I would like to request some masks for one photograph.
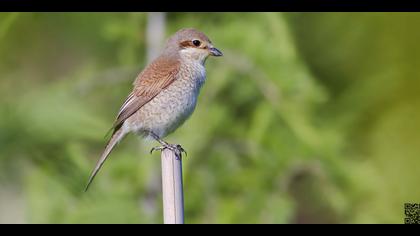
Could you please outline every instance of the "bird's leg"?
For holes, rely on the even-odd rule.
[[[176,154],[177,159],[181,159],[182,157],[182,153],[185,153],[187,156],[187,152],[183,149],[181,145],[177,144],[170,144],[161,139],[161,138],[152,132],[150,132],[150,134],[155,140],[159,142],[162,146],[153,147],[150,152],[152,154],[155,150],[161,151],[165,149],[168,149],[172,151]]]

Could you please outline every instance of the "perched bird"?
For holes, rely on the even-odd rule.
[[[139,135],[145,138],[152,138],[159,142],[162,146],[153,148],[151,152],[168,148],[176,152],[178,157],[185,150],[179,145],[170,144],[161,139],[175,130],[187,120],[195,109],[200,90],[206,79],[205,61],[210,56],[223,56],[222,52],[216,48],[205,34],[197,30],[190,28],[186,29],[182,29],[177,32],[167,40],[166,45],[160,56],[153,61],[139,74],[133,85],[133,89],[121,107],[113,126],[113,133],[103,153],[97,163],[90,177],[87,185],[85,191],[87,190],[100,169],[115,146],[124,136],[131,132]]]

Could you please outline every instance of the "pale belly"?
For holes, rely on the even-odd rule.
[[[137,133],[144,136],[148,136],[150,131],[162,138],[173,132],[187,120],[191,115],[196,107],[197,99],[201,85],[196,83],[191,83],[185,80],[177,80],[148,103],[146,104],[137,112],[125,122],[124,126],[129,129],[129,131]]]

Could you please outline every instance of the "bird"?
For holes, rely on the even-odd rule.
[[[209,56],[219,57],[224,54],[214,46],[209,38],[202,32],[193,28],[182,28],[169,37],[160,55],[144,68],[134,81],[132,90],[122,105],[111,128],[112,134],[92,172],[85,188],[85,193],[116,145],[129,133],[133,133],[145,139],[158,141],[161,146],[155,147],[150,151],[169,149],[175,152],[176,156],[180,157],[185,150],[178,144],[170,144],[162,139],[172,133],[189,118],[195,109],[200,91],[206,79],[205,62]]]

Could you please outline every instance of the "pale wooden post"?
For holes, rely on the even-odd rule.
[[[166,224],[184,224],[184,205],[183,190],[182,167],[182,157],[177,157],[174,152],[168,149],[164,149],[161,153],[162,171],[162,182],[163,200],[164,222]]]

